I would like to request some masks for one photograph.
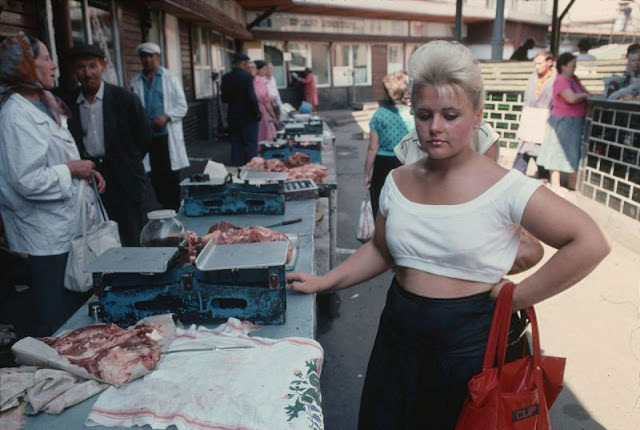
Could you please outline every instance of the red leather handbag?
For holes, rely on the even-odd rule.
[[[550,425],[548,412],[561,391],[566,359],[561,357],[542,356],[536,315],[532,306],[525,310],[531,322],[532,334],[533,354],[505,364],[505,357],[512,311],[514,284],[510,283],[504,285],[497,300],[488,341],[485,353],[482,372],[474,376],[468,383],[468,392],[455,430],[550,430]]]

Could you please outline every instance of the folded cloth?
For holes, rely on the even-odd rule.
[[[101,394],[92,409],[85,424],[91,426],[99,425],[118,427],[126,427],[150,425],[154,430],[174,425],[178,430],[232,428],[247,430],[278,429],[286,430],[301,429],[320,430],[324,429],[319,379],[323,360],[323,349],[317,341],[305,338],[272,339],[248,336],[256,325],[232,318],[214,330],[193,326],[187,329],[177,329],[176,336],[154,372],[119,388],[111,387]]]
[[[24,366],[26,367],[0,369],[0,398],[2,402],[1,412],[19,405],[22,400],[26,400],[28,404],[25,411],[28,414],[36,414],[42,411],[53,414],[59,414],[66,408],[74,405],[105,389],[108,385],[84,379],[62,370],[46,369]]]
[[[26,395],[26,390],[34,384],[34,374],[38,367],[30,366],[26,366],[15,368],[0,368],[0,412],[13,408],[19,405],[21,401]]]
[[[15,407],[9,410],[0,413],[0,429],[7,430],[19,430],[23,429],[26,422],[26,416],[24,412],[25,407],[25,403],[21,403],[19,407]]]
[[[109,384],[101,383],[96,381],[84,379],[61,370],[49,369],[41,369],[35,372],[34,379],[34,385],[27,390],[27,400],[30,406],[26,409],[27,414],[36,414],[43,411],[52,414],[59,414],[65,409],[83,401],[107,388]]]

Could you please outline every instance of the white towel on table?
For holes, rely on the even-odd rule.
[[[121,426],[127,427],[149,425],[155,429],[162,429],[174,424],[178,430],[194,429],[291,430],[303,429],[323,430],[323,421],[319,380],[323,359],[323,349],[317,341],[305,338],[268,339],[247,336],[256,325],[231,318],[214,330],[192,326],[188,329],[178,329],[169,351],[198,348],[241,346],[251,346],[245,349],[184,352],[165,355],[154,372],[119,388],[111,387],[101,394],[87,418],[86,425]]]

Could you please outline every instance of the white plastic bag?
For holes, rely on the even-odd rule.
[[[368,197],[361,202],[359,218],[357,235],[357,239],[362,242],[366,242],[372,238],[374,234],[374,220],[371,203]]]
[[[110,220],[99,196],[94,179],[91,186],[87,181],[81,181],[78,198],[81,209],[79,213],[79,223],[82,227],[81,231],[72,239],[65,272],[64,284],[66,289],[76,292],[87,292],[93,287],[92,273],[84,272],[93,260],[108,249],[121,246],[118,225],[115,221]],[[102,222],[90,228],[87,224],[92,222],[87,214],[86,192],[88,188],[94,188],[87,191],[94,193],[102,218]]]

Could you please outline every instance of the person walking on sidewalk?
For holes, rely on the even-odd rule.
[[[576,57],[572,54],[567,52],[560,55],[557,61],[558,74],[555,79],[553,86],[553,97],[552,106],[544,139],[538,155],[538,164],[550,171],[550,186],[556,190],[560,189],[560,172],[572,173],[577,172],[582,152],[582,142],[588,98],[591,94],[585,89],[580,80],[575,74],[577,62]]]
[[[554,58],[552,53],[548,51],[540,51],[533,60],[535,66],[535,70],[531,75],[528,80],[523,99],[523,107],[529,107],[550,110],[553,97],[553,85],[557,74],[553,68]],[[535,142],[522,140],[513,163],[513,168],[526,174],[528,165],[530,159],[537,160],[538,153],[542,142]],[[538,165],[537,176],[539,179],[548,177],[548,173],[542,166]],[[546,124],[539,124],[539,127],[546,127]]]
[[[150,42],[139,44],[136,49],[144,70],[130,81],[130,89],[140,98],[152,127],[153,133],[149,154],[144,160],[146,171],[150,171],[151,181],[159,203],[163,208],[178,210],[180,206],[180,170],[189,166],[182,126],[182,119],[187,115],[188,107],[183,88],[179,78],[167,69],[160,66],[161,56],[161,50],[157,44]]]
[[[249,57],[241,51],[233,54],[233,69],[221,77],[221,100],[228,105],[228,123],[232,148],[231,161],[234,166],[243,166],[256,155],[258,150],[257,146],[259,123],[262,117],[254,87],[254,79],[249,70]]]
[[[422,46],[411,55],[408,72],[412,80],[412,107],[419,139],[428,157],[390,171],[382,191],[374,238],[363,245],[343,263],[326,274],[319,276],[298,272],[287,275],[289,289],[309,293],[337,290],[362,283],[390,269],[395,271],[369,362],[360,405],[359,429],[405,429],[454,430],[465,398],[469,379],[481,370],[495,302],[518,250],[520,224],[557,251],[549,260],[515,287],[514,308],[519,309],[536,304],[569,288],[591,272],[611,249],[599,227],[585,212],[518,171],[505,169],[489,158],[475,152],[470,141],[483,119],[484,92],[480,68],[469,49],[457,42],[435,41]]]
[[[387,75],[383,78],[383,83],[387,97],[386,104],[377,109],[369,122],[370,132],[368,149],[365,157],[364,176],[364,185],[369,188],[372,209],[374,218],[377,214],[379,197],[382,187],[389,172],[402,164],[394,152],[395,148],[406,135],[415,128],[414,122],[410,108],[405,102],[405,93],[408,87],[408,75],[403,72],[395,72]]]

